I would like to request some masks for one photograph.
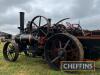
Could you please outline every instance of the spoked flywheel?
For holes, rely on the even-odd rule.
[[[83,49],[81,44],[78,40],[78,39],[71,35],[66,33],[67,34],[57,34],[49,38],[45,46],[45,58],[48,63],[51,67],[55,69],[59,69],[60,67],[60,62],[63,61],[78,61],[82,59],[83,59],[84,54]]]
[[[6,42],[4,45],[3,50],[3,54],[4,58],[8,61],[16,61],[19,55],[19,52],[17,44],[14,42]]]

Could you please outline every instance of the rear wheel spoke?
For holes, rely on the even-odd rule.
[[[59,48],[62,48],[62,45],[60,40],[59,43]]]
[[[65,49],[66,49],[70,41],[71,40],[68,40],[65,45],[64,48]]]
[[[59,56],[55,57],[51,62],[52,63],[59,59],[61,57]]]

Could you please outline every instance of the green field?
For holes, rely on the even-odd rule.
[[[59,71],[56,71],[50,68],[46,62],[42,59],[40,58],[35,58],[27,57],[24,55],[22,53],[16,62],[11,62],[5,61],[2,54],[2,50],[3,44],[0,44],[0,75],[100,75],[100,69],[95,69],[97,70],[94,72],[73,72],[75,73],[67,72],[67,73]],[[100,66],[100,62],[96,62],[96,66],[99,68]]]

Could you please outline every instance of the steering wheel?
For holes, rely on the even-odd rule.
[[[50,24],[47,18],[43,16],[38,16],[34,17],[30,23],[30,27],[31,33],[33,29],[39,30],[38,29],[45,35],[47,35],[47,33],[41,29],[41,27],[49,25],[47,26],[50,26]]]

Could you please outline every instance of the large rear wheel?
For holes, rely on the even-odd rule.
[[[45,58],[48,63],[51,67],[55,69],[59,69],[60,67],[60,62],[63,61],[78,61],[83,59],[84,55],[83,48],[81,44],[78,39],[71,35],[67,33],[65,34],[57,34],[53,36],[48,39],[46,44],[45,47]]]

